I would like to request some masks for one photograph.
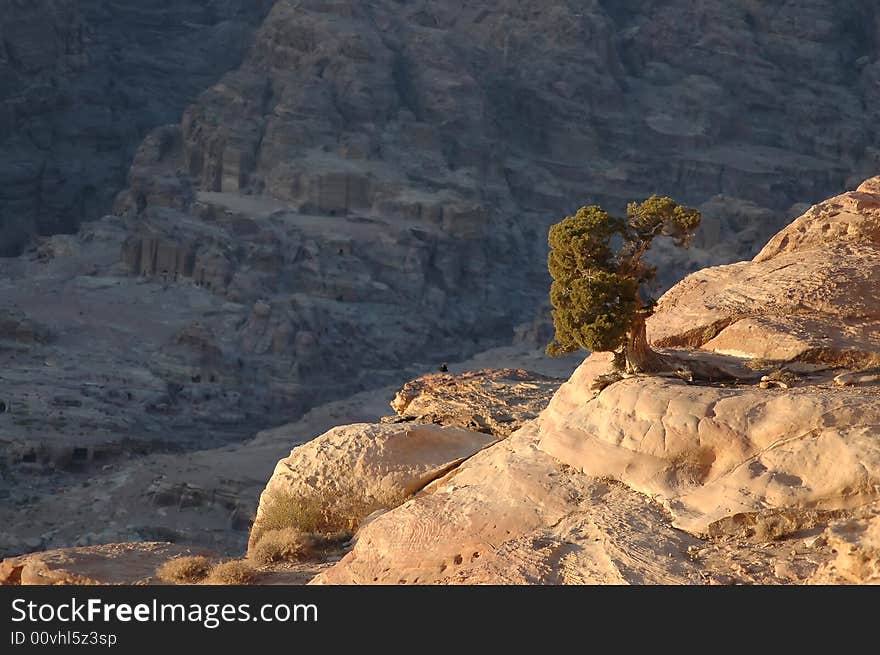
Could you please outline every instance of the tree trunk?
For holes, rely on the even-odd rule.
[[[646,336],[646,317],[638,312],[636,318],[630,330],[627,334],[627,340],[624,349],[624,354],[626,366],[626,373],[634,374],[639,373],[652,373],[670,370],[670,365],[663,357],[651,349]]]

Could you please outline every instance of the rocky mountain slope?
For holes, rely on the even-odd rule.
[[[715,248],[720,234],[747,232],[720,250],[729,256],[764,243],[792,204],[817,199],[876,165],[873,104],[877,78],[876,7],[867,0],[841,4],[820,0],[765,6],[745,1],[700,3],[645,0],[534,3],[528,0],[501,0],[476,7],[434,2],[217,1],[205,0],[157,4],[53,0],[25,3],[5,1],[1,60],[3,125],[4,252],[19,250],[28,234],[66,232],[108,210],[112,196],[126,186],[125,174],[137,144],[151,128],[177,122],[185,144],[182,171],[203,191],[263,193],[326,213],[370,209],[381,214],[439,219],[438,207],[450,207],[446,223],[514,222],[539,234],[546,222],[585,201],[601,201],[619,210],[625,201],[661,189],[688,203],[705,203],[716,220],[703,245]],[[777,213],[772,226],[764,226],[767,208]]]
[[[17,457],[0,470],[5,487],[0,489],[0,521],[15,528],[0,533],[0,558],[33,551],[71,546],[89,547],[112,542],[171,541],[229,555],[243,552],[258,501],[276,462],[287,455],[294,443],[304,443],[333,427],[353,422],[374,423],[391,419],[390,403],[399,388],[396,384],[321,403],[295,421],[258,432],[255,438],[209,447],[221,424],[214,423],[210,435],[193,434],[189,452],[171,451],[154,442],[93,446],[77,457],[58,436],[53,449],[34,453],[35,462],[23,461],[29,451],[11,451]],[[519,346],[494,349],[468,361],[449,364],[450,374],[439,374],[440,384],[421,385],[420,399],[394,420],[449,423],[459,425],[498,426],[503,432],[519,427],[521,420],[537,415],[549,400],[552,393],[576,368],[581,358],[549,359],[540,351]],[[485,370],[486,365],[525,368],[542,373],[505,381],[503,375],[456,375],[471,370]],[[22,419],[14,413],[0,414],[0,421]],[[515,401],[513,412],[504,408],[504,402]],[[473,398],[486,398],[486,403],[474,405]],[[78,435],[73,443],[83,443],[84,435]]]
[[[748,365],[785,385],[757,385],[758,378],[692,384],[675,378],[633,376],[598,390],[591,381],[609,370],[610,356],[592,354],[559,390],[542,414],[503,442],[481,451],[398,507],[371,519],[359,531],[354,550],[315,580],[324,583],[696,583],[715,580],[753,583],[876,582],[876,529],[880,495],[877,375],[846,373],[872,351],[878,296],[880,178],[873,178],[856,191],[822,202],[775,236],[754,260],[694,273],[664,296],[651,322],[655,343],[701,339],[687,351],[693,359],[727,359],[729,367]],[[693,317],[734,307],[740,311],[712,334]],[[725,330],[745,330],[734,356],[721,338]],[[771,344],[808,343],[818,339],[823,347],[767,351]],[[808,297],[820,305],[793,311],[786,304]],[[783,316],[795,321],[787,335]]]
[[[686,256],[661,251],[661,284],[669,285],[698,267],[751,255],[807,202],[815,201],[876,169],[874,117],[868,107],[877,82],[875,8],[869,3],[812,2],[765,9],[748,2],[693,5],[683,2],[577,3],[496,2],[479,8],[431,2],[401,4],[388,0],[373,3],[275,2],[243,64],[188,107],[179,126],[162,129],[162,147],[135,161],[130,188],[120,205],[148,215],[150,206],[185,206],[194,191],[271,197],[308,216],[370,216],[384,233],[413,229],[429,252],[402,256],[407,273],[427,256],[432,307],[457,313],[467,322],[470,296],[457,294],[453,286],[470,277],[481,278],[483,319],[510,325],[513,306],[533,306],[543,295],[546,226],[585,203],[598,202],[617,212],[629,201],[660,191],[702,208],[707,216],[695,250]]]
[[[474,8],[463,3],[191,0],[177,3],[6,1],[0,44],[0,254],[17,256],[0,259],[0,490],[12,518],[39,507],[46,518],[14,537],[39,545],[61,545],[77,529],[52,517],[51,494],[81,498],[81,479],[105,488],[132,488],[154,473],[151,464],[128,478],[128,458],[216,448],[300,417],[311,408],[358,392],[390,386],[522,336],[538,346],[546,337],[546,226],[589,201],[619,212],[626,202],[658,191],[703,209],[705,219],[695,248],[684,254],[658,248],[663,286],[698,268],[751,255],[810,201],[849,187],[876,164],[877,15],[872,2],[798,1],[774,8],[740,0],[730,3],[497,0]],[[255,481],[237,479],[223,490],[248,498]],[[121,520],[113,535],[149,528]]]
[[[0,256],[19,253],[31,234],[73,233],[82,222],[98,218],[111,209],[114,196],[126,185],[126,176],[135,151],[150,129],[178,119],[186,105],[227,71],[237,66],[251,43],[251,35],[267,13],[271,2],[205,0],[145,2],[130,0],[109,3],[98,0],[2,0],[0,30]]]
[[[11,286],[1,308],[13,333],[36,325],[43,345],[51,322],[58,336],[85,327],[93,345],[56,341],[67,359],[125,389],[136,376],[154,413],[120,411],[130,432],[166,430],[165,415],[196,397],[222,399],[230,410],[205,412],[219,418],[266,416],[230,430],[238,435],[293,418],[320,398],[401,382],[414,362],[460,359],[513,338],[516,325],[532,319],[547,294],[545,228],[583,203],[599,202],[618,212],[627,201],[660,191],[702,208],[706,217],[695,248],[685,255],[660,247],[661,285],[670,285],[693,269],[750,255],[805,202],[819,199],[875,167],[873,96],[877,86],[875,7],[870,3],[805,2],[770,8],[750,3],[630,2],[626,3],[498,1],[478,8],[433,2],[263,2],[105,3],[46,0],[34,3],[8,2],[0,60],[0,106],[6,117],[0,137],[0,251],[28,255],[2,264]],[[110,327],[100,313],[84,309],[74,324],[44,311],[59,290],[82,305],[138,315],[134,325]],[[73,239],[27,237],[73,231],[82,221],[98,219],[112,208],[117,218],[103,218]],[[49,398],[66,396],[70,386],[37,375]],[[83,432],[117,431],[119,421],[90,418]],[[223,387],[203,393],[189,388],[193,379],[212,379]],[[30,353],[37,362],[52,358],[51,348],[35,345]],[[83,362],[108,361],[106,374]],[[34,410],[36,422],[52,410]],[[120,293],[138,306],[126,309]],[[25,430],[12,440],[30,442]]]

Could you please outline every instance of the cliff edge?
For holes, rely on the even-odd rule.
[[[391,403],[398,415],[380,422],[339,426],[296,448],[278,464],[261,497],[247,558],[261,567],[259,580],[322,584],[814,584],[878,582],[880,478],[880,369],[877,365],[880,288],[880,177],[868,180],[856,190],[817,204],[775,236],[753,260],[697,271],[662,297],[648,331],[655,347],[735,373],[712,382],[691,382],[673,377],[631,376],[598,389],[592,381],[609,370],[610,356],[600,353],[589,356],[566,382],[516,369],[425,376],[406,385]],[[279,532],[279,517],[336,532],[337,551],[305,570],[274,564],[258,546],[265,533]],[[22,583],[60,558],[55,552],[0,563],[8,583]],[[55,577],[75,582],[83,574],[68,569]]]
[[[321,583],[800,583],[838,571],[847,582],[876,581],[875,568],[835,563],[834,557],[876,558],[873,536],[880,499],[880,378],[864,367],[876,362],[880,289],[880,178],[872,178],[853,191],[818,204],[776,235],[753,261],[699,270],[664,295],[649,328],[654,345],[681,348],[686,355],[755,374],[707,385],[661,377],[630,377],[598,391],[590,388],[594,378],[607,371],[611,360],[603,354],[591,355],[555,395],[540,416],[498,444],[481,451],[403,505],[372,520],[358,532],[355,549],[314,581]],[[845,555],[832,545],[846,540]]]

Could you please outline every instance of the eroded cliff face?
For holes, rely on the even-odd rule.
[[[206,0],[143,2],[131,0],[109,3],[96,0],[4,0],[0,5],[4,20],[0,21],[0,256],[17,255],[32,234],[48,235],[74,232],[83,220],[94,220],[110,210],[114,196],[123,188],[134,151],[152,127],[177,120],[188,102],[225,72],[237,66],[250,43],[252,32],[269,10],[270,1]]]
[[[675,258],[666,285],[699,266],[749,255],[798,211],[794,204],[815,201],[874,171],[877,156],[870,99],[877,89],[876,16],[872,3],[799,2],[780,7],[749,3],[630,2],[626,3],[504,1],[475,6],[431,2],[400,3],[389,0],[368,4],[276,1],[243,65],[188,108],[182,122],[186,168],[206,191],[267,193],[321,214],[360,212],[441,222],[448,229],[493,239],[535,264],[530,271],[540,275],[546,225],[585,203],[599,202],[619,212],[627,202],[659,191],[704,207],[708,218],[696,245],[710,252]]]
[[[153,3],[46,0],[25,3],[5,1],[0,74],[3,217],[3,253],[17,253],[29,234],[67,232],[107,211],[115,194],[126,186],[125,174],[137,145],[151,128],[183,119],[185,169],[205,191],[255,191],[329,212],[360,210],[435,216],[441,206],[463,202],[445,221],[472,223],[515,221],[541,245],[545,224],[587,201],[600,201],[619,209],[631,199],[659,190],[699,205],[723,194],[725,202],[712,204],[702,246],[716,249],[722,235],[738,234],[737,245],[724,244],[719,251],[731,259],[760,244],[785,222],[784,212],[795,203],[816,200],[873,171],[876,163],[877,14],[869,0],[840,5],[828,0],[805,0],[778,6],[747,1],[699,3],[640,0],[571,3],[500,0],[475,7],[455,3],[378,1],[373,3],[210,0]]]
[[[23,499],[43,493],[30,469],[95,470],[95,462],[162,447],[191,449],[246,438],[258,430],[294,419],[316,404],[403,380],[510,340],[547,297],[546,228],[584,203],[597,202],[621,212],[626,202],[659,192],[703,209],[704,221],[694,249],[682,254],[659,245],[663,286],[696,268],[750,256],[807,203],[841,191],[877,168],[875,134],[878,79],[876,12],[871,3],[793,2],[781,7],[752,3],[500,1],[487,3],[286,1],[156,2],[5,2],[0,55],[0,254],[24,254],[0,260],[0,359],[8,385],[0,388],[3,458]],[[519,331],[538,345],[544,338],[539,324]]]
[[[661,289],[696,268],[751,255],[807,202],[842,188],[874,165],[872,114],[862,107],[875,86],[874,10],[862,2],[841,8],[820,1],[771,9],[745,4],[635,3],[631,4],[498,2],[480,8],[427,2],[285,2],[274,2],[243,61],[186,107],[181,122],[156,128],[136,151],[127,186],[113,206],[124,219],[123,265],[131,273],[171,282],[190,281],[247,312],[228,339],[237,359],[255,355],[259,365],[308,389],[335,388],[339,394],[394,380],[385,374],[414,362],[460,358],[513,337],[513,328],[538,313],[545,323],[550,313],[537,309],[547,296],[546,233],[548,225],[585,203],[598,202],[619,212],[627,201],[661,191],[701,208],[706,216],[695,247],[684,254],[664,243],[651,255],[660,263]]]

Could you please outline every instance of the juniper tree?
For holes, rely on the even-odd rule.
[[[652,196],[641,203],[629,203],[626,218],[612,216],[598,206],[586,206],[550,228],[548,267],[553,280],[550,292],[556,339],[547,347],[547,354],[558,356],[582,349],[615,352],[615,368],[629,373],[658,372],[672,368],[669,361],[652,350],[646,339],[646,319],[652,312],[654,300],[643,298],[644,286],[656,277],[656,267],[645,262],[643,258],[655,238],[663,236],[672,238],[676,246],[687,247],[702,218],[698,210],[679,205],[668,197]]]

